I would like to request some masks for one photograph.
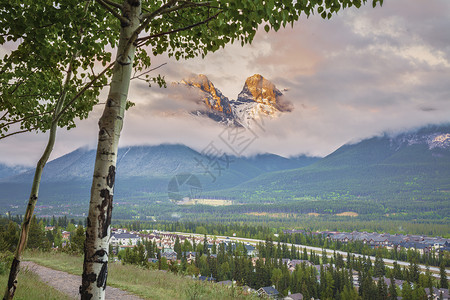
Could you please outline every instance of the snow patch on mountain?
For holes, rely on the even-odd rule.
[[[446,132],[438,131],[437,132],[427,133],[422,132],[402,134],[394,138],[391,138],[391,144],[395,144],[397,147],[414,145],[421,144],[427,145],[429,150],[438,149],[450,149],[450,133]]]

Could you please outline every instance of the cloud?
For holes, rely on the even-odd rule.
[[[303,18],[291,28],[266,33],[262,30],[257,33],[253,44],[244,47],[234,44],[209,55],[204,59],[198,58],[186,61],[176,61],[163,55],[152,59],[153,65],[168,64],[155,71],[165,76],[168,83],[178,81],[191,74],[205,74],[228,98],[234,98],[241,91],[246,78],[257,73],[272,81],[280,90],[289,89],[284,94],[295,109],[278,117],[265,120],[264,127],[255,130],[258,137],[245,151],[245,155],[264,152],[271,152],[287,156],[301,154],[326,155],[345,143],[377,135],[385,131],[396,132],[430,124],[450,122],[450,26],[450,2],[446,0],[431,0],[424,3],[418,0],[385,1],[384,6],[373,9],[369,4],[359,9],[350,8],[340,12],[330,20],[324,20],[318,16]],[[197,118],[186,112],[199,108],[197,95],[191,91],[171,86],[167,89],[151,88],[139,81],[131,84],[129,98],[137,104],[126,113],[121,145],[172,143],[182,143],[200,150],[212,142],[229,151],[219,137],[224,128],[208,118]],[[30,134],[0,142],[0,161],[30,163],[37,161],[39,150],[44,148],[46,136]],[[101,112],[99,107],[89,119],[78,123],[78,128],[67,132],[63,129],[59,132],[54,157],[86,144],[95,146],[98,118]]]

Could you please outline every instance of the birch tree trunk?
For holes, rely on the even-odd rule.
[[[115,66],[114,66],[112,79],[108,96],[102,116],[99,121],[99,130],[97,151],[92,184],[89,211],[87,222],[82,281],[80,288],[81,299],[104,299],[108,270],[108,264],[110,231],[113,203],[113,194],[115,178],[117,154],[120,134],[122,127],[128,92],[133,66],[135,47],[133,43],[133,34],[140,24],[141,4],[139,0],[125,0],[123,4],[123,16],[129,20],[129,24],[122,24]]]
[[[17,278],[20,268],[20,263],[23,251],[24,251],[26,246],[32,218],[35,206],[37,202],[43,170],[52,152],[55,143],[57,130],[61,112],[66,99],[66,95],[68,86],[72,77],[72,63],[70,63],[68,69],[66,79],[65,79],[63,91],[60,96],[53,112],[53,117],[49,133],[48,141],[44,151],[36,166],[29,199],[23,221],[21,225],[19,239],[11,266],[6,289],[2,300],[8,300],[13,299],[17,286]]]
[[[8,300],[13,299],[17,285],[17,278],[20,268],[21,256],[26,246],[32,217],[36,203],[37,203],[39,190],[43,169],[53,149],[56,137],[57,124],[55,122],[50,129],[49,139],[46,147],[40,159],[37,163],[29,199],[28,203],[22,224],[21,224],[19,241],[16,248],[9,275],[6,290],[2,300]]]

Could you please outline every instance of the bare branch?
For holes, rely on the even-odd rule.
[[[136,47],[140,47],[144,45],[147,40],[165,35],[171,34],[183,31],[188,30],[197,26],[207,23],[218,16],[223,11],[220,11],[215,14],[200,22],[184,27],[172,30],[172,31],[163,32],[152,35],[150,35],[146,37],[138,38],[136,41]]]
[[[164,63],[156,67],[142,73],[131,78],[130,80],[137,79],[141,79],[140,77],[149,73],[153,71],[158,69],[167,64],[168,63]]]
[[[50,113],[53,111],[47,111],[42,113],[36,114],[35,114],[28,116],[22,118],[17,120],[11,121],[7,123],[0,124],[0,129],[4,127],[18,123],[24,121],[28,119],[45,115]]]
[[[22,130],[7,134],[8,135],[0,136],[0,140],[14,135],[22,133],[31,131],[36,129],[38,128],[32,127],[34,128]]]
[[[97,0],[97,2],[107,10],[114,16],[118,19],[119,19],[121,23],[129,25],[129,20],[118,13],[115,9],[105,2],[105,0]]]

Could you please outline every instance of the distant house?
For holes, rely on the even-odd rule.
[[[55,226],[45,226],[45,231],[53,231],[55,228]]]
[[[177,259],[177,253],[173,251],[169,251],[171,252],[165,252],[161,254],[161,257],[165,257],[168,261],[176,261]]]
[[[441,288],[442,289],[436,289],[438,288],[433,287],[432,295],[431,299],[436,300],[443,299],[448,300],[449,298],[449,291],[450,290]],[[425,288],[425,291],[427,295],[430,295],[430,291],[429,288]],[[443,296],[442,297],[442,298],[439,297]]]
[[[282,299],[285,300],[302,300],[304,299],[303,294],[300,293],[297,293],[289,295]]]
[[[185,257],[186,257],[188,263],[191,263],[192,260],[194,260],[197,254],[197,252],[183,252],[182,256]]]
[[[392,282],[391,282],[390,278],[385,277],[381,277],[384,281],[387,286],[391,286]],[[403,280],[395,279],[395,285],[401,288],[404,282]],[[376,283],[377,283],[382,279],[380,278],[374,277],[372,277],[372,280]]]
[[[119,246],[115,246],[117,247],[117,251],[119,252],[123,250],[126,250],[127,248],[131,248],[130,249],[135,247],[135,245],[117,245]]]
[[[69,240],[70,238],[70,232],[66,231],[62,231],[62,239],[65,240]]]
[[[137,242],[140,241],[140,237],[138,235],[129,233],[116,233],[112,235],[110,239],[110,243],[112,246],[125,245],[130,245],[134,246],[137,245]]]
[[[387,237],[381,236],[375,236],[371,238],[370,243],[371,245],[378,246],[385,246],[389,244],[389,239]]]
[[[248,256],[252,256],[256,255],[256,248],[253,246],[249,244],[246,244],[245,247]]]
[[[302,260],[294,259],[287,263],[287,268],[288,266],[289,271],[293,272],[295,269],[297,265],[305,264],[307,266],[313,266],[313,265],[310,261],[306,260]]]
[[[353,237],[350,234],[346,233],[340,233],[330,236],[330,239],[334,241],[338,241],[344,243],[348,243],[348,241]]]
[[[257,289],[258,296],[263,297],[271,298],[273,299],[277,299],[279,294],[279,293],[274,287],[270,286],[266,287],[263,287],[258,290]]]
[[[404,242],[406,243],[401,243],[400,246],[404,248],[413,248],[421,254],[426,254],[430,252],[431,252],[432,246],[423,243],[417,242]]]

